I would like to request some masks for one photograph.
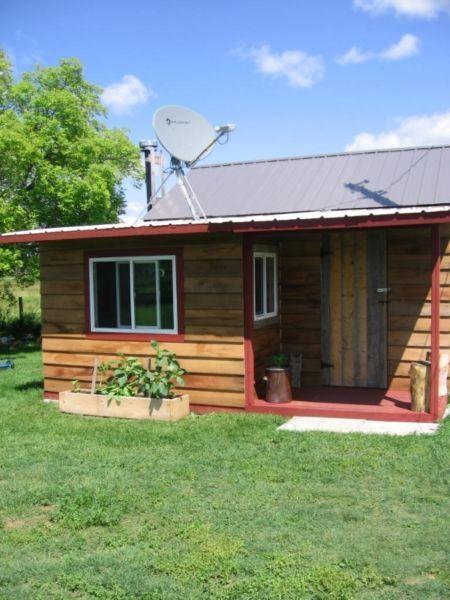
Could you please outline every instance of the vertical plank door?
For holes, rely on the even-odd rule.
[[[365,231],[324,234],[322,242],[322,328],[322,381],[324,385],[339,386],[383,388],[387,386],[387,288],[386,239],[383,231]]]

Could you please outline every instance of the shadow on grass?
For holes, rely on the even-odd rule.
[[[6,345],[0,344],[0,357],[4,357],[15,356],[22,354],[35,352],[41,350],[41,346],[37,344],[26,344],[18,346],[19,347],[12,348]]]
[[[37,390],[38,389],[42,390],[43,388],[43,381],[42,379],[38,379],[36,380],[29,381],[27,382],[22,384],[16,385],[14,389],[21,391]]]

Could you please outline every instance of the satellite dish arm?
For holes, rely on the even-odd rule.
[[[194,160],[187,163],[186,164],[189,168],[193,168],[198,161],[201,160],[202,156],[224,135],[226,135],[233,129],[227,129],[219,128],[218,132],[216,136],[202,151]],[[233,126],[226,126],[229,127],[235,127]]]

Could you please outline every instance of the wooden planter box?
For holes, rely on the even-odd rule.
[[[84,415],[132,419],[150,419],[168,421],[176,421],[189,415],[189,395],[184,395],[173,398],[160,400],[140,397],[122,397],[119,404],[114,397],[110,402],[107,396],[85,392],[78,392],[64,391],[59,393],[59,406],[61,412]]]

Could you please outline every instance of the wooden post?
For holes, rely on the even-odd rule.
[[[95,394],[96,388],[97,373],[98,367],[98,360],[99,359],[95,358],[94,363],[92,380],[91,385],[91,394]]]
[[[24,317],[23,298],[21,295],[20,297],[18,297],[19,316],[19,319],[22,324],[23,323]]]
[[[435,224],[431,226],[431,266],[432,270],[431,275],[431,351],[430,412],[434,420],[439,417],[439,361],[440,339],[440,265],[441,259],[440,236],[439,225]]]
[[[411,404],[411,410],[414,412],[424,412],[429,411],[430,405],[429,399],[430,397],[429,390],[430,367],[426,360],[421,362],[416,362],[411,364],[410,369],[410,382]]]

